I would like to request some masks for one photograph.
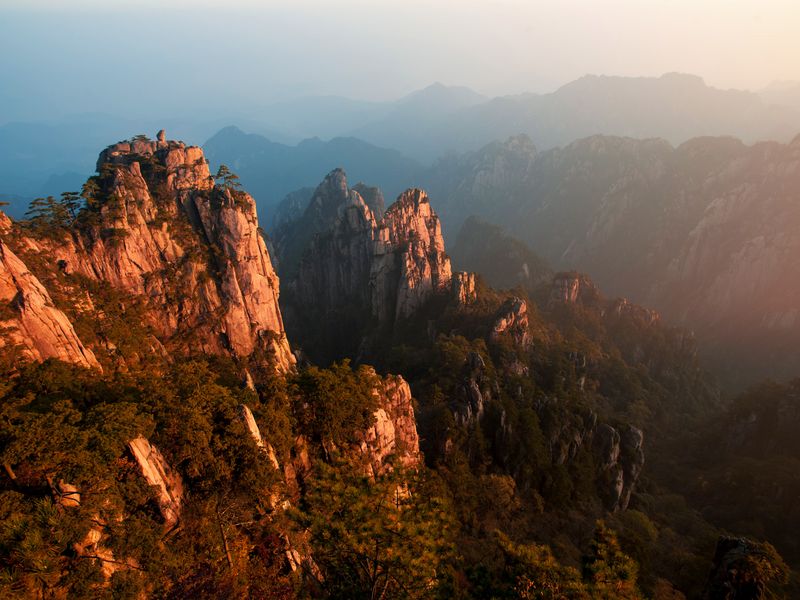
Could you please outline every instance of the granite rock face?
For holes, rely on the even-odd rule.
[[[259,351],[269,354],[279,370],[289,370],[295,362],[286,337],[279,307],[279,282],[260,231],[253,199],[229,181],[214,182],[201,149],[165,139],[161,134],[157,142],[139,138],[110,146],[101,153],[97,165],[99,175],[87,183],[88,206],[83,215],[57,235],[42,238],[15,231],[15,243],[31,255],[50,262],[64,274],[105,285],[146,304],[145,317],[157,335],[157,342],[169,351],[213,353],[244,357]],[[76,351],[72,362],[91,362],[91,358],[80,359]]]
[[[0,347],[16,346],[27,359],[38,361],[54,358],[88,367],[99,367],[96,357],[80,340],[67,316],[55,306],[47,290],[0,238],[0,300],[5,308],[0,315]]]
[[[473,302],[477,298],[475,273],[455,272],[452,278],[452,296],[456,304],[460,306],[465,306]]]
[[[277,470],[281,469],[274,449],[270,443],[263,439],[256,421],[249,407],[243,404],[239,406],[239,415],[243,424],[258,448],[263,451],[270,463]]]
[[[128,443],[128,449],[138,464],[143,476],[150,485],[155,487],[158,505],[165,523],[165,527],[170,528],[178,522],[183,498],[183,482],[180,474],[173,471],[157,448],[151,445],[147,439],[142,437],[136,437]]]
[[[343,171],[337,170],[330,173],[315,192],[303,217],[292,226],[276,233],[275,244],[283,277],[288,280],[290,312],[304,316],[300,329],[309,325],[339,323],[343,329],[341,336],[363,337],[369,331],[390,331],[398,321],[409,318],[434,297],[448,295],[451,289],[452,273],[449,257],[445,253],[440,223],[424,191],[417,189],[406,190],[380,219],[357,190],[348,188]]]
[[[388,208],[384,217],[379,223],[374,248],[375,259],[371,269],[370,286],[373,290],[372,312],[381,322],[411,316],[432,294],[444,292],[449,288],[452,275],[450,261],[445,252],[439,219],[432,210],[426,193],[418,189],[411,189],[403,193],[395,203]]]
[[[366,459],[371,475],[379,475],[394,465],[406,468],[412,468],[420,464],[421,458],[412,397],[408,383],[400,376],[389,375],[372,391],[378,401],[378,408],[375,413],[375,422],[370,428],[359,434],[361,438],[359,450]]]
[[[516,343],[523,347],[528,346],[531,342],[531,337],[529,329],[529,323],[527,301],[514,297],[506,301],[498,311],[490,335],[490,339],[495,340],[505,336],[509,337]]]
[[[621,433],[616,429],[608,425],[604,424],[598,427],[594,434],[594,445],[595,455],[599,460],[599,466],[601,470],[601,477],[606,483],[605,496],[606,508],[611,511],[625,510],[628,506],[635,485],[641,473],[644,463],[643,440],[643,431],[630,425]]]

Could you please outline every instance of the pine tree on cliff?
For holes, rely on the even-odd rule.
[[[37,198],[31,201],[26,215],[28,222],[32,229],[42,232],[47,232],[60,227],[67,227],[72,221],[69,210],[63,203],[50,196],[46,198]]]
[[[215,179],[223,181],[223,186],[229,189],[240,190],[242,187],[238,176],[231,171],[226,165],[222,164],[219,168],[217,173]]]

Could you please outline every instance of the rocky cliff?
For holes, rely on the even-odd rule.
[[[21,357],[37,361],[53,358],[90,367],[100,367],[93,353],[82,343],[66,315],[55,306],[47,290],[0,238],[0,302],[4,303],[0,319],[0,346],[12,361],[15,350],[21,352]],[[11,224],[0,212],[0,218],[8,231]]]
[[[284,371],[294,363],[287,341],[278,304],[279,284],[265,243],[260,233],[253,198],[238,189],[234,178],[215,183],[201,149],[161,138],[156,141],[139,138],[110,146],[100,154],[97,165],[98,173],[83,188],[87,206],[76,215],[50,225],[48,232],[17,226],[7,227],[5,237],[19,252],[22,259],[38,266],[44,284],[72,298],[88,294],[89,304],[98,286],[109,287],[133,302],[143,304],[143,316],[160,343],[170,351],[215,353],[243,357],[259,352],[271,355],[271,360]],[[92,362],[75,354],[74,361]]]
[[[303,217],[292,226],[276,233],[275,242],[281,268],[289,282],[290,295],[287,301],[289,314],[303,314],[303,325],[334,322],[342,328],[342,335],[351,337],[351,348],[358,345],[368,329],[390,330],[398,320],[409,318],[434,296],[450,294],[452,274],[449,257],[445,253],[440,224],[425,192],[418,189],[406,190],[380,219],[356,190],[348,188],[343,171],[331,172],[317,189]],[[465,289],[465,300],[473,293]]]
[[[404,468],[412,468],[421,464],[421,457],[411,391],[407,382],[401,376],[388,376],[372,391],[378,402],[378,408],[374,414],[375,422],[370,428],[359,434],[361,438],[359,449],[369,465],[370,473],[376,476],[394,465]]]

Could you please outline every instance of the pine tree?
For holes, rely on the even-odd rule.
[[[222,164],[219,168],[215,178],[223,180],[223,186],[229,189],[239,190],[241,189],[241,185],[239,181],[239,177],[232,172],[226,165]]]
[[[57,228],[69,226],[71,220],[70,214],[67,208],[63,203],[58,201],[51,195],[46,198],[37,198],[32,201],[26,214],[29,225],[35,230],[45,233],[51,232]]]
[[[69,216],[70,224],[74,222],[83,205],[83,200],[80,193],[76,192],[62,192],[60,202]]]
[[[583,576],[591,592],[591,597],[610,600],[617,599],[637,600],[642,598],[637,586],[638,566],[635,561],[622,552],[615,534],[612,530],[608,529],[602,521],[598,521],[589,554],[583,560]]]

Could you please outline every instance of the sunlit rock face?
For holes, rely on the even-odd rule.
[[[456,304],[460,306],[465,306],[471,303],[477,298],[475,273],[455,272],[452,278],[452,297]]]
[[[443,292],[449,288],[452,275],[450,261],[445,252],[439,219],[432,210],[426,193],[418,189],[411,189],[403,193],[394,204],[390,206],[377,228],[377,234],[373,249],[373,262],[370,277],[370,286],[373,291],[372,300],[372,313],[382,322],[411,316],[432,294]]]
[[[0,327],[3,333],[0,337],[0,347],[12,352],[16,349],[25,358],[37,361],[53,358],[87,367],[100,367],[93,352],[82,343],[67,316],[55,306],[47,290],[0,238],[0,300],[6,308],[0,316]]]
[[[141,472],[147,483],[155,488],[158,505],[166,527],[171,527],[179,521],[184,491],[183,482],[179,473],[173,471],[162,455],[160,451],[145,438],[138,437],[128,442],[128,449],[140,468]]]
[[[510,337],[513,341],[521,346],[529,346],[531,339],[529,328],[528,307],[526,301],[519,298],[511,298],[502,305],[497,314],[490,335],[490,339],[496,340],[506,336]]]
[[[279,282],[260,231],[253,198],[225,182],[216,183],[210,175],[202,149],[166,139],[162,134],[159,140],[136,139],[111,145],[100,154],[97,165],[99,175],[89,181],[89,211],[59,236],[47,238],[26,237],[24,231],[15,233],[16,244],[35,256],[44,257],[61,272],[101,283],[146,303],[145,317],[162,344],[170,351],[211,353],[245,357],[259,350],[269,355],[279,370],[287,370],[294,364],[278,303]]]
[[[370,428],[358,435],[361,439],[359,449],[366,460],[370,474],[378,475],[390,468],[398,467],[408,469],[420,465],[421,457],[411,392],[407,382],[400,376],[390,375],[383,379],[373,391],[378,403],[378,408],[374,414],[375,422]]]

